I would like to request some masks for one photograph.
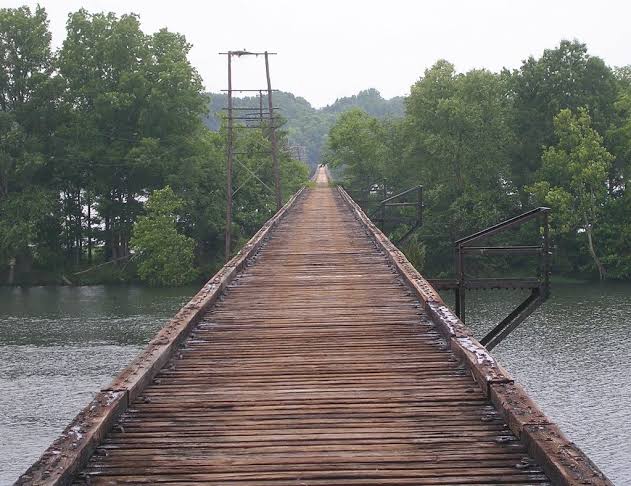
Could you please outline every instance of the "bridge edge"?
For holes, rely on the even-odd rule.
[[[512,432],[525,444],[532,457],[539,462],[550,479],[557,484],[568,486],[588,485],[599,486],[614,486],[611,482],[577,445],[569,440],[556,424],[551,421],[525,391],[474,337],[472,331],[446,306],[438,293],[407,259],[403,253],[376,226],[341,186],[337,186],[338,192],[376,245],[385,255],[405,282],[417,296],[458,359],[462,361],[493,405],[503,416]]]
[[[212,306],[228,285],[258,252],[264,244],[273,229],[283,218],[305,191],[307,187],[301,187],[275,215],[271,217],[229,262],[225,264],[175,316],[163,326],[140,354],[114,378],[111,383],[96,394],[94,398],[71,422],[43,453],[15,482],[14,486],[34,485],[58,486],[67,485],[81,468],[86,464],[115,421],[130,405],[170,359],[206,310]]]

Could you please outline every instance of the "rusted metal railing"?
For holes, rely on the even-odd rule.
[[[406,233],[393,242],[397,245],[404,243],[423,223],[423,185],[418,185],[399,193],[383,199],[371,213],[370,218],[380,225],[381,230],[385,231],[387,222],[406,223],[411,225]],[[393,217],[388,214],[387,208],[404,208],[406,207],[412,207],[416,208],[414,217]],[[410,194],[416,194],[416,201],[399,201]],[[380,217],[375,217],[378,213]]]
[[[466,291],[472,289],[530,289],[530,295],[479,341],[490,350],[502,341],[541,305],[550,296],[550,279],[549,207],[539,207],[455,241],[455,279],[429,280],[435,288],[454,290],[455,296],[455,313],[464,323],[465,313]],[[539,257],[538,276],[529,278],[469,278],[465,270],[465,255],[493,256],[502,255],[534,255]],[[473,246],[480,242],[507,230],[515,228],[535,219],[539,219],[538,229],[543,228],[540,238],[542,242],[538,245],[490,246]]]
[[[398,245],[404,243],[423,223],[423,185],[418,185],[396,194],[389,195],[388,187],[385,180],[380,184],[372,184],[368,190],[360,191],[352,191],[345,188],[345,192],[364,195],[364,198],[353,198],[357,204],[359,204],[368,215],[371,220],[385,233],[389,224],[406,224],[410,226],[408,230],[400,237],[392,242]],[[400,214],[394,215],[387,208],[403,209],[401,208],[414,207],[415,211],[414,215],[409,216]],[[376,205],[374,205],[375,200],[370,198],[370,194],[380,194],[382,199],[376,201]],[[413,201],[405,200],[411,195],[416,195]]]

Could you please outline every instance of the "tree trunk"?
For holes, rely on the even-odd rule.
[[[78,188],[76,196],[77,209],[76,214],[76,257],[75,262],[77,266],[81,264],[82,250],[82,217],[81,194],[81,190]]]
[[[91,197],[89,192],[86,192],[87,204],[87,236],[88,258],[88,264],[91,265],[92,263],[92,236],[91,213]]]
[[[72,216],[71,205],[69,201],[70,198],[68,190],[64,190],[64,201],[63,205],[64,209],[64,222],[65,220],[64,229],[64,235],[66,242],[66,256],[67,260],[71,262],[72,261],[74,242],[73,244],[72,231]]]
[[[589,222],[586,225],[586,231],[588,242],[588,246],[589,250],[594,262],[597,267],[599,274],[599,280],[605,280],[606,271],[604,267],[596,254],[593,241],[592,230],[592,226]]]
[[[12,256],[9,260],[9,269],[8,282],[9,286],[14,284],[15,276],[16,258]]]
[[[0,200],[6,198],[8,195],[8,176],[5,174],[0,174]]]
[[[105,241],[104,256],[105,261],[109,261],[112,257],[112,239],[111,222],[110,218],[109,213],[104,216],[104,227],[105,231],[104,238]]]
[[[461,159],[460,161],[461,155],[462,133],[463,132],[459,132],[458,137],[458,143],[456,149],[455,155],[453,161],[454,173],[456,181],[457,189],[460,194],[464,189],[464,182],[462,174]]]

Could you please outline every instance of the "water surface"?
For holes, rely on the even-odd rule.
[[[551,298],[492,352],[541,407],[561,428],[603,471],[617,485],[631,485],[631,285],[610,283],[554,284]],[[479,338],[508,313],[508,306],[517,304],[525,295],[515,291],[477,291],[468,294],[468,324]]]
[[[191,288],[169,289],[94,286],[78,287],[0,288],[0,485],[11,484],[41,453],[94,394],[134,357],[154,334],[197,289]],[[493,351],[499,360],[541,406],[617,485],[631,484],[631,301],[631,285],[601,284],[555,285],[551,300]],[[469,294],[467,307],[469,323],[478,336],[503,317],[522,294],[506,291],[481,291]]]
[[[94,286],[90,287],[66,287],[0,288],[0,485],[11,484],[46,448],[53,441],[80,409],[130,361],[134,358],[153,335],[197,290],[192,288],[166,289],[149,289],[138,287],[120,287]]]

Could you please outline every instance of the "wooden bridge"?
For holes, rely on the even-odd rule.
[[[611,485],[589,459],[554,426],[442,301],[438,295],[342,189],[329,187],[325,169],[319,169],[316,188],[299,191],[255,236],[152,340],[145,351],[87,406],[16,484],[302,485],[423,485],[542,484]]]

